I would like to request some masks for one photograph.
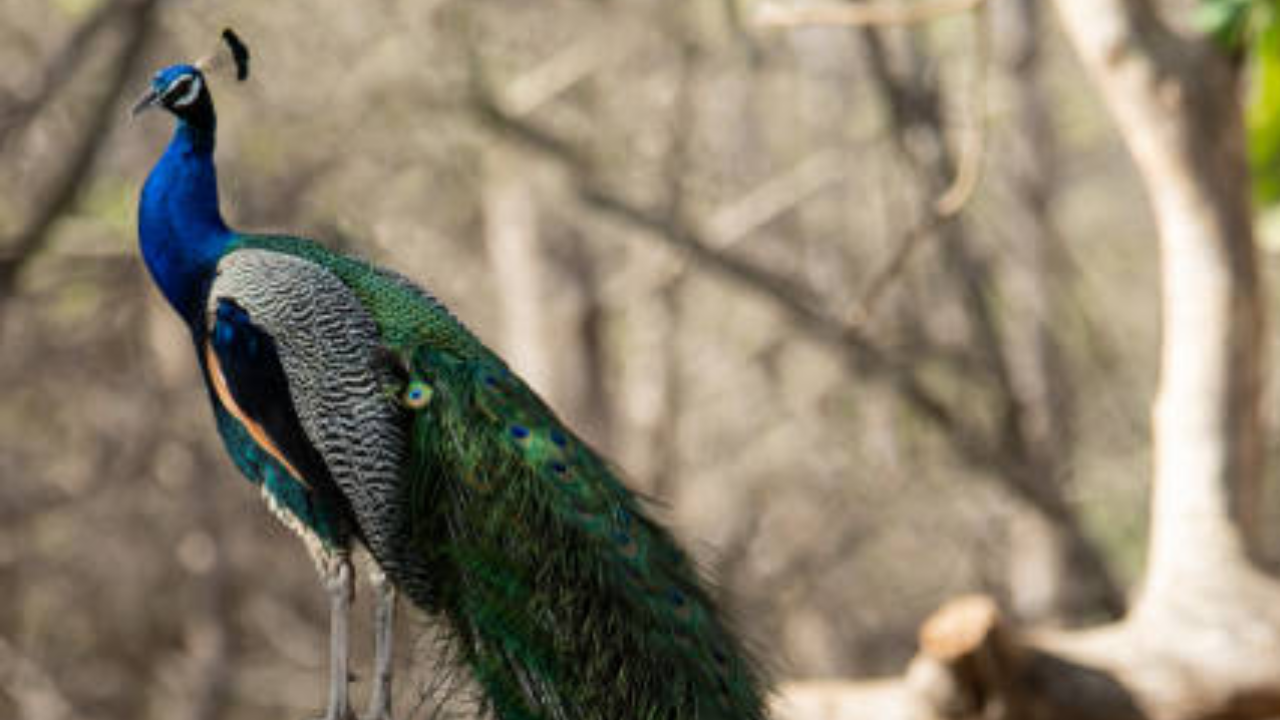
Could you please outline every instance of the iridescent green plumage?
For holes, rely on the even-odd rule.
[[[234,247],[264,249],[305,258],[329,270],[350,287],[376,321],[400,387],[387,390],[403,408],[409,428],[409,461],[394,506],[407,510],[403,553],[390,573],[395,584],[421,608],[447,618],[453,649],[485,690],[488,705],[501,719],[763,718],[760,677],[705,589],[690,559],[621,482],[618,473],[570,431],[538,397],[437,302],[397,276],[306,241],[282,237],[244,237]],[[366,528],[380,518],[358,517]]]

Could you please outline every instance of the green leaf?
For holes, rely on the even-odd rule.
[[[1250,51],[1250,67],[1251,75],[1249,104],[1246,115],[1249,146],[1249,161],[1253,179],[1254,197],[1261,208],[1280,202],[1280,29],[1274,2],[1258,3],[1269,6],[1266,12],[1255,12],[1252,21],[1254,31]]]
[[[1273,0],[1203,0],[1194,9],[1193,22],[1202,32],[1215,38],[1226,50],[1238,51],[1245,43],[1251,12],[1256,5],[1275,4]]]
[[[1246,58],[1248,63],[1249,92],[1246,116],[1253,194],[1260,211],[1280,204],[1280,0],[1200,0],[1194,11],[1194,23],[1234,57]]]

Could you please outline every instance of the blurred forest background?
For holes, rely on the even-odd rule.
[[[1018,624],[1069,628],[1122,618],[1145,568],[1152,469],[1151,411],[1160,354],[1161,280],[1156,224],[1137,168],[1054,12],[1035,0],[999,0],[905,26],[793,27],[761,6],[725,0],[450,0],[278,3],[237,0],[0,0],[0,718],[185,718],[207,720],[303,717],[318,710],[325,664],[326,604],[309,559],[223,457],[184,331],[146,279],[136,248],[135,206],[143,180],[171,132],[160,113],[128,123],[126,109],[157,68],[211,52],[222,27],[232,24],[252,48],[255,73],[245,85],[215,77],[223,212],[236,228],[300,232],[395,267],[432,289],[652,497],[722,585],[733,610],[780,680],[898,675],[917,652],[917,626],[950,597],[980,592]],[[430,649],[420,623],[401,627],[401,677],[424,674]],[[1262,503],[1255,557],[1264,565],[1280,557],[1274,498]],[[1191,27],[1192,2],[1154,3],[1175,27]],[[411,716],[421,690],[401,680],[397,708]],[[370,612],[361,597],[358,642]]]

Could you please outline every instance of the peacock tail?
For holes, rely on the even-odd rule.
[[[487,691],[496,711],[503,718],[761,718],[758,674],[725,626],[689,560],[665,530],[650,519],[610,466],[565,427],[525,384],[497,361],[469,362],[424,345],[410,354],[404,403],[414,411],[407,502],[415,529],[414,546],[423,553],[424,584],[408,583],[402,588],[417,602],[450,618],[462,653]]]

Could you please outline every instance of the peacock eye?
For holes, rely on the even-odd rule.
[[[166,89],[163,94],[166,103],[178,108],[185,107],[193,102],[199,94],[201,87],[200,79],[192,75],[185,75],[173,81]]]

